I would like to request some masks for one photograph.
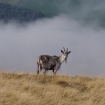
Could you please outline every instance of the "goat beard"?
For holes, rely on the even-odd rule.
[[[67,59],[63,62],[66,64],[67,64]]]

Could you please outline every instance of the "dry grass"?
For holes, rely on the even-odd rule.
[[[65,76],[45,76],[41,75],[37,76],[38,75],[24,74],[0,73],[0,105],[105,105],[105,79],[103,78],[92,78],[77,76],[73,77]]]

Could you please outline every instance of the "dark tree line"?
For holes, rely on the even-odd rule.
[[[40,18],[44,18],[45,16],[46,15],[41,12],[28,9],[24,8],[21,8],[7,4],[3,3],[0,3],[0,20],[5,21],[3,22],[8,22],[10,20],[15,20],[21,22],[27,22],[35,20]]]

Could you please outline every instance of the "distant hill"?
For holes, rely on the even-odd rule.
[[[0,3],[8,3],[12,5],[13,5],[19,2],[21,0],[0,0]]]
[[[59,9],[58,3],[59,5],[62,4],[62,0],[20,0],[16,5],[20,7],[23,7],[35,10],[37,10],[41,11],[47,15],[55,15],[59,13],[61,9],[60,7]]]
[[[23,8],[15,6],[13,6],[9,4],[4,3],[0,3],[0,20],[5,21],[3,22],[8,22],[10,20],[15,20],[21,22],[27,22],[35,20],[40,18],[44,18],[45,16],[45,14],[39,11],[31,10],[32,9]]]
[[[40,11],[45,17],[46,14],[46,17],[51,17],[56,16],[60,14],[66,14],[69,18],[77,21],[82,23],[83,24],[95,25],[97,24],[99,26],[105,27],[105,5],[104,7],[105,2],[104,0],[98,1],[100,0],[92,0],[94,1],[88,0],[89,1],[83,0],[0,0],[0,3],[6,3],[11,4],[13,7],[18,8],[14,10],[18,11],[16,10],[19,8],[21,8],[22,11],[24,9],[25,11],[29,10],[27,11],[32,11],[32,10],[36,12],[36,11]],[[18,10],[19,15],[23,15],[21,16],[21,20],[20,17],[13,17],[18,20],[20,19],[20,20],[24,21],[23,20],[27,21],[31,19],[31,17],[29,17],[30,14],[29,12],[27,12],[29,15],[24,18],[24,13],[19,13],[19,11]],[[8,18],[11,17],[7,15],[7,17],[5,14],[6,19],[8,17]],[[2,11],[5,11],[3,10],[4,9],[0,10],[0,12]],[[2,13],[0,13],[0,17],[1,17],[1,15]],[[13,10],[11,9],[11,11],[15,11]],[[9,8],[8,12],[10,10]],[[16,12],[15,12],[16,14],[18,13]],[[5,17],[4,19],[6,20]],[[32,14],[33,14],[32,12],[31,15]],[[25,10],[26,9],[28,10]],[[33,18],[32,19],[33,21]]]
[[[105,27],[105,5],[104,7],[105,2],[104,0],[98,1],[100,0],[20,0],[16,5],[20,7],[22,7],[30,9],[37,10],[42,12],[48,16],[52,17],[60,14],[66,14],[72,19],[78,21],[83,23],[81,24],[92,24],[96,23],[100,26]]]

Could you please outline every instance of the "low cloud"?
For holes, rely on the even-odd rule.
[[[62,64],[61,71],[60,69],[58,73],[63,74],[76,75],[80,74],[81,75],[105,75],[105,58],[104,54],[105,50],[104,46],[105,44],[104,37],[105,39],[105,32],[103,29],[97,28],[95,29],[91,26],[84,26],[77,22],[72,19],[68,18],[68,16],[61,15],[50,19],[44,19],[36,21],[32,23],[26,24],[22,26],[14,22],[11,22],[7,24],[0,23],[0,70],[4,69],[6,71],[21,71],[31,73],[36,73],[36,69],[37,67],[36,63],[37,61],[37,57],[42,54],[55,55],[56,55],[60,56],[61,54],[60,50],[64,47],[69,49],[71,52],[69,55],[67,65]]]

